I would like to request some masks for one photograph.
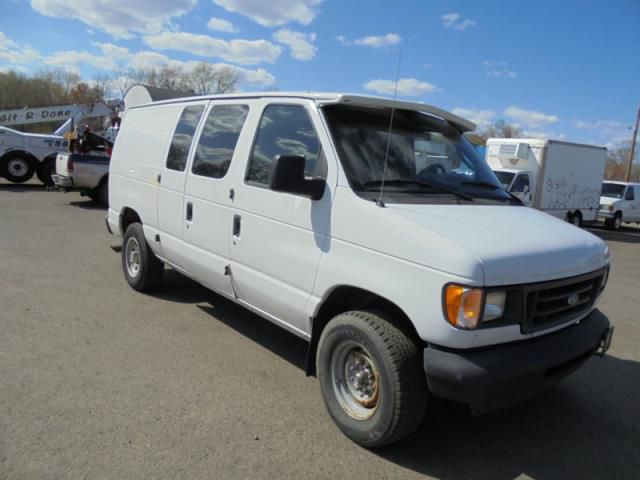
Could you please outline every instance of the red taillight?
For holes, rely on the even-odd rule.
[[[74,168],[73,160],[72,160],[70,155],[67,159],[67,161],[66,168],[68,172],[73,172]]]

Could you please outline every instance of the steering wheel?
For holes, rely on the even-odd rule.
[[[421,170],[418,174],[418,176],[422,176],[428,174],[445,174],[446,172],[445,168],[440,164],[432,164]]]

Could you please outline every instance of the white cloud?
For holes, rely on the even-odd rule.
[[[196,4],[198,0],[50,0],[31,0],[31,5],[34,10],[43,15],[60,18],[70,18],[78,20],[93,28],[102,30],[117,38],[131,38],[134,33],[148,34],[161,32],[166,26],[170,25],[171,19],[181,16],[190,11]]]
[[[242,64],[274,63],[283,51],[281,47],[265,40],[248,40],[236,39],[227,41],[205,35],[194,34],[181,32],[165,32],[158,35],[144,37],[144,43],[157,50],[172,50],[185,52],[194,55],[205,57],[217,57],[227,61]]]
[[[509,78],[513,79],[517,78],[517,74],[513,71],[508,68],[509,66],[508,62],[502,61],[492,61],[484,60],[483,65],[486,69],[486,76],[492,78]]]
[[[342,45],[345,46],[351,46],[352,44],[352,42],[346,37],[342,35],[340,35],[336,37],[336,41]]]
[[[116,70],[118,67],[117,63],[110,56],[98,55],[83,51],[58,51],[46,57],[44,63],[51,66],[62,69],[67,70],[79,71],[80,65],[89,65],[104,70]]]
[[[470,109],[458,107],[451,110],[454,114],[470,120],[477,125],[478,128],[483,128],[489,126],[492,122],[495,117],[495,112],[488,110],[484,110]]]
[[[212,0],[218,5],[230,12],[239,14],[247,17],[259,24],[268,27],[275,27],[283,25],[290,22],[295,22],[305,25],[310,24],[318,13],[318,8],[323,0]]]
[[[555,115],[551,115],[535,111],[529,111],[516,106],[509,106],[504,112],[505,115],[525,125],[526,126],[536,128],[545,125],[555,123],[559,121],[559,117]]]
[[[430,83],[411,78],[399,79],[397,86],[397,94],[400,96],[420,96],[426,93],[430,93],[437,90],[436,86]],[[363,85],[366,90],[385,95],[393,95],[396,88],[396,82],[392,80],[372,80]]]
[[[573,125],[579,129],[588,131],[594,134],[599,138],[599,142],[605,144],[609,147],[617,146],[630,140],[632,136],[632,126],[615,120],[604,120],[590,121],[574,120]]]
[[[0,61],[5,61],[13,65],[22,65],[31,63],[40,58],[40,54],[33,48],[26,44],[21,44],[12,40],[0,31]]]
[[[558,140],[564,140],[567,135],[563,134],[550,131],[540,130],[523,130],[523,137],[546,139],[550,138]]]
[[[430,69],[432,66],[432,64],[428,63],[427,63],[423,65],[423,68],[426,69]]]
[[[201,61],[183,61],[175,60],[161,53],[150,51],[143,51],[131,52],[126,48],[107,43],[92,42],[93,46],[101,50],[102,54],[95,54],[84,51],[72,51],[56,52],[47,59],[46,64],[70,70],[78,70],[80,65],[87,64],[106,71],[117,72],[124,72],[130,70],[142,70],[150,68],[158,68],[166,65],[175,68],[188,72],[194,69]],[[237,73],[239,84],[255,87],[272,87],[276,81],[275,77],[264,69],[249,69],[226,63],[212,63],[213,67],[224,68],[231,68]]]
[[[239,30],[230,22],[224,19],[220,18],[213,17],[208,21],[207,26],[209,30],[218,31],[229,33],[235,33]]]
[[[442,21],[445,28],[450,29],[457,30],[461,31],[466,29],[477,25],[477,22],[475,20],[467,19],[462,19],[460,14],[456,12],[452,12],[441,16]]]
[[[382,36],[369,36],[362,38],[354,40],[355,45],[363,46],[367,46],[377,48],[387,46],[395,45],[401,43],[401,37],[394,33],[389,33]]]
[[[273,39],[277,42],[287,45],[290,49],[291,55],[294,59],[305,61],[310,60],[315,56],[317,49],[313,44],[318,36],[314,33],[307,34],[286,29],[281,29],[273,34]]]

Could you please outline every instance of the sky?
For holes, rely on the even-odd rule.
[[[640,0],[393,0],[47,0],[0,0],[0,71],[15,69],[29,74],[48,67],[77,71],[84,79],[129,69],[170,64],[189,70],[199,61],[237,66],[242,91],[328,91],[393,96],[398,72],[397,97],[431,104],[469,118],[481,127],[500,119],[519,126],[527,135],[614,146],[630,139],[640,101]]]

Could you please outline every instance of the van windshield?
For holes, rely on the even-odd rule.
[[[602,186],[601,196],[612,198],[618,198],[618,199],[622,198],[626,187],[624,184],[607,183],[605,182]]]
[[[328,105],[322,109],[338,152],[339,157],[352,188],[359,195],[368,199],[377,199],[384,181],[384,201],[400,203],[422,203],[487,200],[511,203],[513,199],[504,189],[492,171],[462,134],[453,125],[432,116],[415,111],[398,109],[394,110],[392,129],[389,133],[391,109],[340,105]],[[385,157],[388,143],[388,154],[385,171]]]
[[[498,171],[494,171],[494,173],[504,189],[508,189],[509,185],[511,185],[511,183],[515,175],[516,174],[512,172]]]

